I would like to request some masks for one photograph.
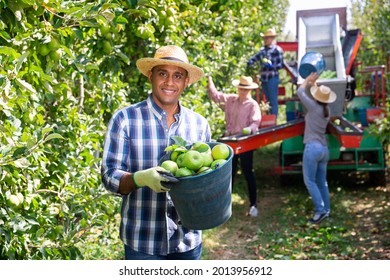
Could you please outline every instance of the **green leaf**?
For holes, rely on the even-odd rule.
[[[176,143],[177,145],[185,147],[187,143],[186,140],[185,140],[180,136],[171,136],[171,138],[175,141],[175,145]]]
[[[27,51],[26,52],[22,54],[19,58],[15,67],[16,74],[18,72],[19,72],[20,69],[22,64],[25,59],[26,58],[27,58],[30,53],[31,52]]]
[[[7,41],[8,43],[11,39],[11,38],[8,33],[2,30],[0,32],[0,37],[1,37]]]
[[[14,151],[13,156],[13,158],[15,158],[26,153],[27,149],[26,147],[21,147],[19,148],[18,148]]]
[[[125,24],[129,23],[128,22],[126,18],[122,16],[118,16],[115,20],[116,23]]]
[[[46,127],[42,129],[42,134],[45,134],[52,131],[54,129],[51,127]]]
[[[30,84],[24,80],[23,80],[19,78],[17,78],[16,81],[19,85],[20,86],[31,92],[35,94],[37,94],[37,93],[34,87]]]
[[[64,139],[64,138],[61,134],[55,133],[51,133],[53,134],[48,135],[45,140],[46,141],[48,141],[54,139]]]
[[[10,56],[14,58],[17,58],[21,55],[12,48],[3,46],[0,46],[0,54],[6,54],[4,55]]]
[[[133,10],[136,6],[138,1],[136,0],[129,0],[130,4],[130,6]]]
[[[130,61],[129,57],[124,54],[123,52],[118,49],[117,51],[116,49],[116,53],[127,65],[128,63],[129,65]]]

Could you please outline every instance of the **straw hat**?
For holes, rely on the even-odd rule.
[[[204,74],[202,69],[196,66],[190,64],[186,54],[183,49],[177,46],[169,45],[158,48],[155,53],[154,58],[144,58],[138,59],[136,63],[137,67],[143,75],[148,76],[150,70],[154,67],[160,65],[171,65],[181,67],[185,69],[188,73],[189,79],[189,84],[196,82],[202,78]]]
[[[320,87],[314,86],[313,85],[310,89],[310,91],[313,97],[318,101],[324,103],[331,103],[335,101],[336,99],[336,95],[329,87],[322,85],[318,86]]]
[[[276,37],[277,35],[276,31],[272,28],[271,28],[267,30],[263,36],[264,37]]]
[[[251,89],[255,89],[259,87],[257,83],[254,83],[251,77],[245,76],[241,76],[239,80],[234,80],[232,81],[232,85],[239,88]]]

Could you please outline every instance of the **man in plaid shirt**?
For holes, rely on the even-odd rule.
[[[248,60],[247,65],[252,68],[256,62],[260,64],[260,77],[263,91],[266,97],[266,101],[270,103],[271,108],[270,113],[278,116],[278,97],[279,75],[278,71],[283,67],[283,52],[282,48],[275,43],[275,39],[277,35],[273,29],[269,29],[264,35],[264,45],[259,51],[259,52]]]
[[[199,68],[190,64],[185,53],[179,46],[165,46],[157,49],[154,58],[142,58],[137,61],[137,68],[152,82],[152,92],[146,100],[121,109],[114,113],[108,125],[105,141],[101,172],[103,183],[107,190],[121,194],[122,200],[120,231],[120,236],[125,246],[125,259],[148,259],[152,260],[173,259],[200,259],[202,250],[202,231],[188,229],[181,225],[179,218],[172,201],[167,191],[178,180],[169,174],[163,168],[158,166],[159,160],[164,154],[164,149],[173,143],[172,136],[180,136],[190,144],[196,141],[208,142],[211,138],[210,128],[206,118],[182,106],[179,102],[179,98],[187,86],[203,78],[203,71]]]

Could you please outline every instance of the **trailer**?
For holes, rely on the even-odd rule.
[[[336,72],[336,77],[330,78],[318,79],[316,83],[330,86],[337,96],[336,102],[330,104],[332,117],[337,117],[340,124],[329,123],[326,136],[329,144],[330,158],[328,165],[329,172],[338,171],[348,174],[364,174],[372,183],[384,184],[386,180],[386,161],[384,148],[380,140],[369,134],[366,128],[377,118],[382,118],[386,116],[385,105],[386,96],[384,76],[385,66],[368,67],[356,72],[355,59],[362,37],[360,30],[346,30],[346,8],[297,11],[297,42],[278,42],[281,47],[297,53],[297,62],[285,62],[285,68],[296,88],[304,80],[298,75],[299,63],[303,55],[310,51],[320,52],[324,57],[327,70]],[[305,110],[296,95],[294,97],[281,99],[280,103],[286,106],[286,124],[264,127],[260,126],[259,130],[251,135],[235,135],[218,139],[218,141],[223,142],[231,146],[236,154],[256,149],[281,140],[279,155],[279,165],[274,171],[280,175],[282,185],[291,183],[291,177],[302,173],[302,159],[304,147],[303,140]],[[356,94],[355,89],[355,76],[368,74],[372,74],[371,86],[367,92]],[[345,32],[345,36],[341,36],[340,28]]]

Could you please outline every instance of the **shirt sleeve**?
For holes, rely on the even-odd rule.
[[[117,118],[113,117],[109,123],[106,134],[103,153],[101,170],[102,182],[106,189],[112,192],[117,193],[119,192],[119,186],[120,180],[126,171],[127,169],[123,160],[122,159],[128,157],[125,155],[126,149],[121,148],[125,146],[125,139],[124,130],[121,125],[119,118],[115,115]]]
[[[283,68],[283,50],[278,46],[276,46],[275,51],[273,58],[273,62],[272,60],[274,70],[279,70]]]
[[[310,87],[305,88],[299,87],[297,91],[297,94],[304,107],[308,109],[310,108],[314,106],[315,106],[315,101],[309,95],[308,97],[307,91],[311,90],[310,89]]]
[[[213,81],[211,81],[208,85],[207,89],[209,98],[214,102],[223,110],[225,110],[225,105],[227,101],[227,99],[226,95],[221,92],[220,92],[217,90]]]
[[[251,132],[254,133],[258,130],[261,122],[261,111],[259,106],[257,102],[254,102],[254,104],[252,108],[252,113],[249,115],[251,116],[250,123],[249,127],[251,128]]]
[[[260,51],[257,53],[248,60],[247,65],[250,66],[254,65],[256,62],[261,61],[262,57],[263,56],[261,51]]]

